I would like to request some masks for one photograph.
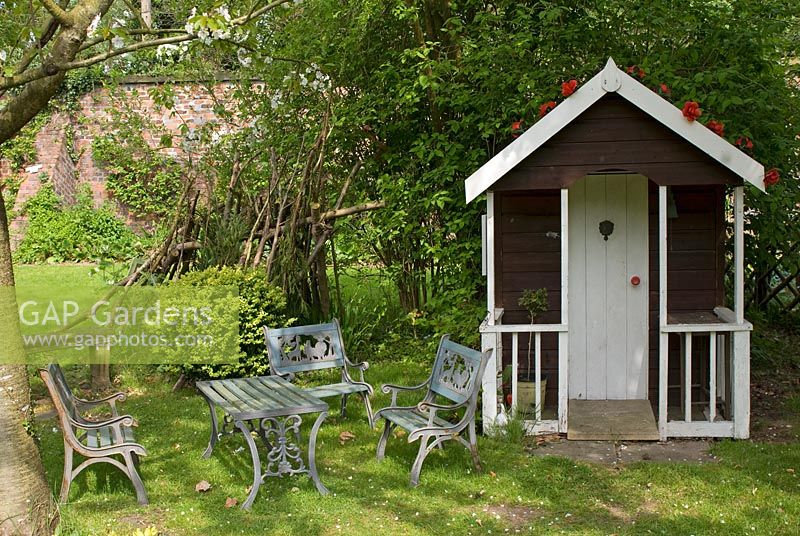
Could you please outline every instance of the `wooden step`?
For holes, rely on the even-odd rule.
[[[648,400],[569,400],[568,428],[567,439],[572,440],[628,440],[655,441],[659,440],[659,434],[652,408]]]

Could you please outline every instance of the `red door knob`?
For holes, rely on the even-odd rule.
[[[639,276],[637,275],[635,275],[631,277],[630,281],[633,286],[638,286],[641,282],[641,280]]]

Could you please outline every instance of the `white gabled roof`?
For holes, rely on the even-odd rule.
[[[765,192],[764,167],[759,163],[698,122],[687,121],[680,110],[616,66],[610,57],[602,70],[469,177],[465,182],[467,202],[471,202],[591,106],[607,93],[616,93],[686,140],[743,179]]]

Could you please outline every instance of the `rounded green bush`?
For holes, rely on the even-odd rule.
[[[263,327],[283,327],[294,321],[286,316],[286,297],[281,289],[269,283],[264,269],[244,269],[237,267],[212,267],[201,271],[189,272],[169,284],[176,286],[193,287],[226,286],[237,287],[239,291],[239,337],[240,355],[238,364],[164,366],[165,370],[182,373],[192,378],[218,378],[263,375],[267,373],[269,367],[264,340]]]

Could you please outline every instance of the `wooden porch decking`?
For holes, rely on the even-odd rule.
[[[659,433],[651,404],[648,400],[570,400],[567,439],[572,440],[622,440],[659,441]]]

